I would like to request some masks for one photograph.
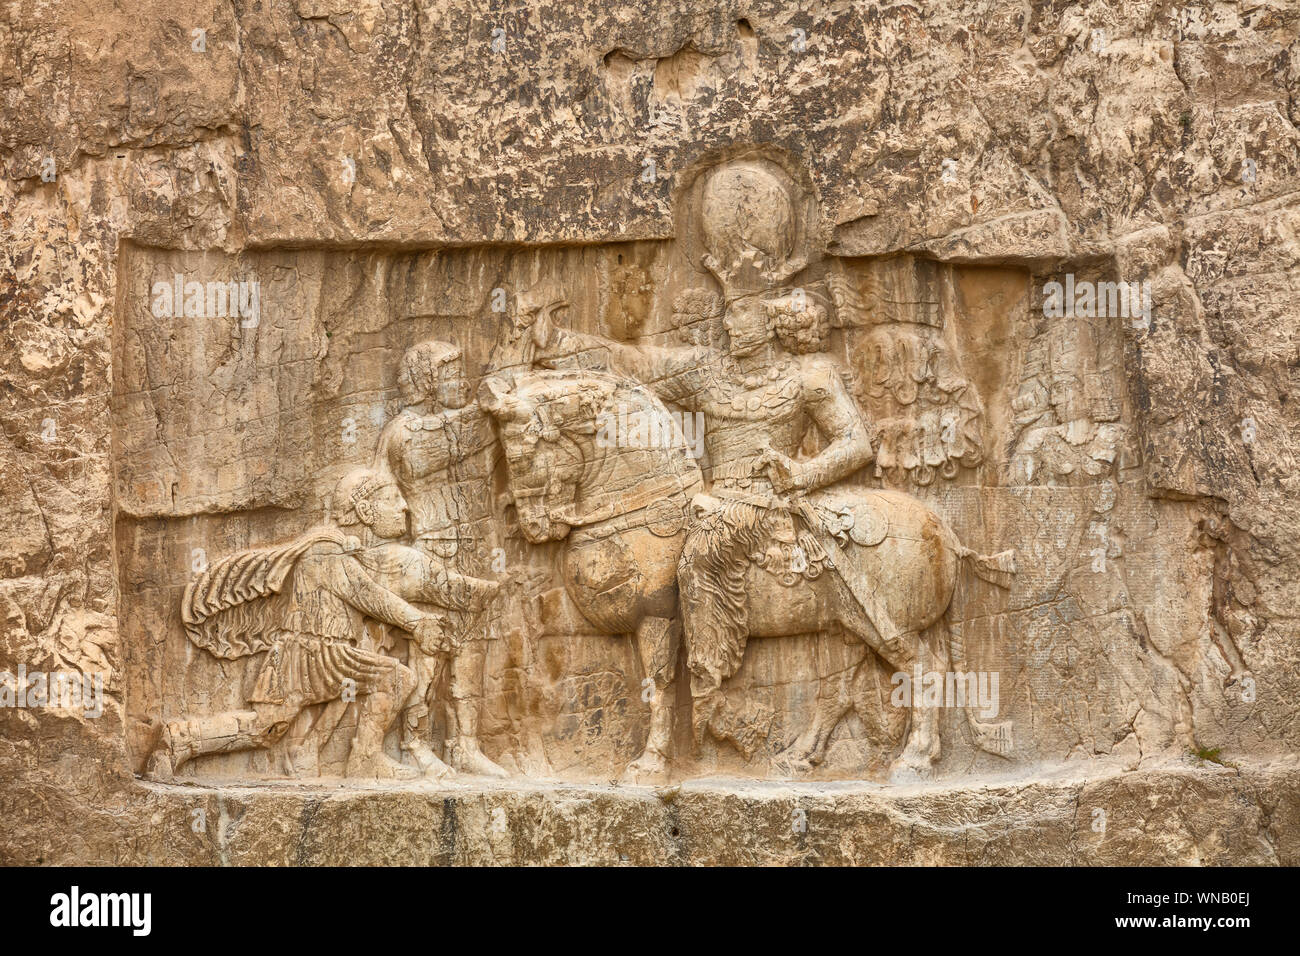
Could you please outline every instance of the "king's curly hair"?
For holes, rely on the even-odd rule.
[[[830,322],[826,310],[821,304],[810,298],[804,304],[802,309],[794,308],[789,298],[768,303],[769,314],[773,317],[775,331],[783,347],[795,354],[805,354],[820,351],[824,348],[830,331]]]

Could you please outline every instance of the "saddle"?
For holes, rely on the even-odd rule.
[[[863,547],[872,547],[881,543],[888,534],[889,526],[888,512],[884,501],[868,489],[850,489],[832,488],[813,494],[811,501],[821,527],[841,545],[846,545],[851,542]]]

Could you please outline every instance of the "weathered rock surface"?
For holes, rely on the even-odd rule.
[[[8,822],[0,857],[15,864],[345,865],[993,865],[1298,865],[1296,768],[1230,768],[1184,765],[1144,771],[946,788],[701,780],[667,788],[517,784],[434,787],[423,784],[368,789],[354,784],[192,787],[139,784],[89,813],[39,791],[9,797],[3,805]]]
[[[30,863],[1300,863],[1300,633],[1295,597],[1300,567],[1300,10],[1292,3],[831,3],[809,10],[787,2],[534,4],[498,14],[459,0],[280,0],[226,3],[135,1],[110,10],[95,2],[11,4],[0,10],[0,669],[100,675],[104,712],[0,706],[0,861]],[[253,675],[187,645],[178,611],[197,547],[218,556],[293,539],[320,519],[341,467],[367,464],[397,400],[402,351],[424,337],[458,340],[473,376],[485,370],[494,336],[491,292],[551,279],[566,286],[575,329],[624,341],[677,342],[675,301],[695,286],[678,197],[696,172],[755,144],[786,159],[820,221],[810,278],[836,306],[831,343],[895,464],[863,479],[918,495],[978,551],[1017,548],[1020,571],[1007,593],[965,582],[952,620],[972,667],[1001,674],[1002,715],[1017,727],[1011,760],[987,753],[946,713],[937,781],[915,789],[879,784],[899,741],[858,713],[838,726],[820,768],[788,783],[778,758],[856,659],[839,636],[754,641],[728,689],[743,717],[730,739],[690,748],[685,665],[679,670],[673,790],[604,787],[646,744],[645,666],[627,641],[504,636],[487,652],[481,733],[485,752],[517,775],[504,784],[250,783],[279,775],[281,751],[215,755],[175,786],[140,781],[161,720],[237,706]],[[261,278],[261,325],[156,314],[153,285],[177,273],[218,281]],[[1082,281],[1150,283],[1151,319],[1048,317],[1046,286],[1068,273]],[[907,458],[925,403],[955,414],[971,448],[925,468]],[[555,552],[509,542],[510,563],[547,568]],[[853,297],[876,305],[851,321]],[[347,750],[320,758],[337,774]]]

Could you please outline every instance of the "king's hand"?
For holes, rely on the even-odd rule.
[[[798,462],[769,446],[761,452],[758,469],[767,471],[769,479],[778,494],[788,494],[806,490],[806,476],[804,467]]]
[[[527,308],[512,316],[512,328],[516,337],[530,331],[534,344],[539,348],[545,348],[551,341],[554,335],[555,328],[552,317],[555,312],[568,306],[568,302],[561,299],[539,307]]]

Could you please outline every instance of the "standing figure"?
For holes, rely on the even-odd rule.
[[[399,376],[402,410],[383,430],[375,457],[375,467],[392,475],[411,509],[410,532],[416,549],[466,575],[481,576],[489,568],[494,531],[491,513],[491,478],[496,450],[491,421],[470,398],[461,349],[450,343],[428,340],[410,347],[403,356]],[[455,770],[504,778],[508,773],[481,752],[478,737],[487,638],[494,621],[486,614],[453,614],[451,624],[463,638],[450,652],[447,761]],[[413,645],[409,662],[417,681],[403,718],[402,746],[419,764],[440,775],[449,770],[431,749],[430,714],[443,658]]]

